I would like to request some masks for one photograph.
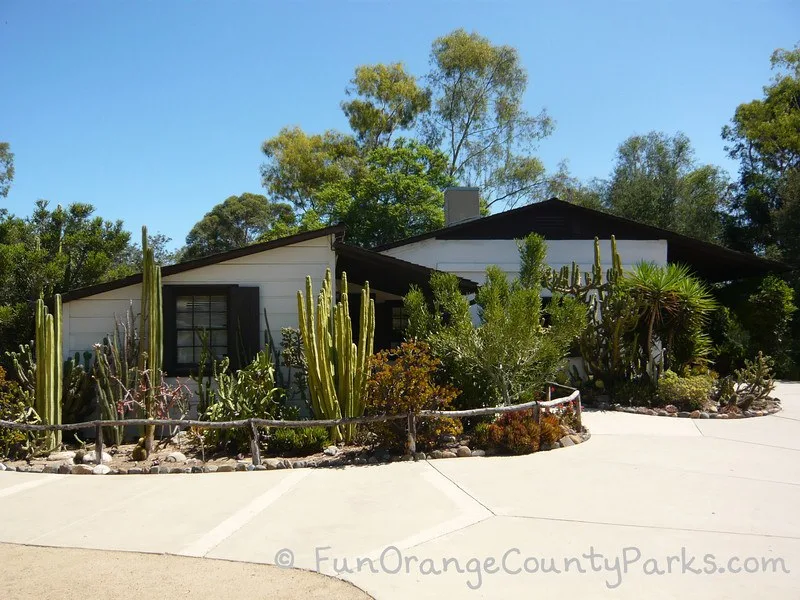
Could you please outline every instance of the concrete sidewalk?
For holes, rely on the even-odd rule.
[[[457,459],[336,469],[181,475],[93,477],[0,473],[0,541],[23,544],[153,552],[295,566],[335,574],[352,582],[379,599],[436,598],[516,598],[534,596],[557,598],[797,598],[800,582],[800,384],[784,384],[775,392],[784,402],[784,411],[774,416],[732,421],[673,419],[618,413],[585,413],[592,440],[577,446],[529,456]],[[622,557],[631,562],[624,573]]]

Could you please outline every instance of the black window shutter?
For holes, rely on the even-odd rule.
[[[231,287],[230,296],[228,350],[232,369],[239,369],[250,363],[260,349],[260,292],[259,287],[238,287]]]
[[[177,350],[176,327],[176,293],[175,286],[162,286],[162,293],[163,315],[163,368],[167,375],[176,375]]]

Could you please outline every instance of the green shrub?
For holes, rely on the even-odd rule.
[[[307,455],[321,451],[329,442],[329,430],[322,427],[307,427],[298,429],[276,428],[271,430],[267,445],[269,452],[282,455]]]
[[[777,374],[783,375],[791,371],[792,367],[790,352],[790,327],[793,315],[798,310],[794,302],[794,291],[787,283],[776,276],[768,275],[761,283],[756,291],[749,296],[745,309],[744,321],[749,331],[751,344],[750,353],[763,352],[772,356]]]
[[[34,423],[39,421],[33,409],[27,404],[24,392],[15,381],[7,379],[4,368],[0,367],[0,420],[28,423]],[[12,459],[22,458],[27,454],[32,438],[26,432],[0,427],[0,457]]]
[[[517,455],[527,454],[535,452],[539,449],[540,439],[540,428],[535,421],[535,415],[533,410],[523,410],[504,414],[496,421],[490,425],[489,430],[490,444],[496,449],[501,452]]]
[[[297,417],[297,410],[285,404],[285,390],[275,386],[275,370],[269,350],[261,350],[252,362],[244,368],[234,373],[229,372],[229,362],[227,357],[214,365],[214,378],[217,384],[216,389],[209,390],[209,404],[204,416],[208,421],[229,421],[253,418],[276,419],[292,419]],[[249,432],[245,428],[209,429],[205,435],[210,444],[215,445],[229,444],[232,450],[246,451],[249,447]]]
[[[695,375],[683,377],[668,369],[659,381],[657,393],[659,398],[665,405],[671,404],[682,410],[688,411],[701,410],[708,404],[714,385],[714,378],[710,375]]]
[[[430,344],[433,354],[443,361],[449,380],[459,389],[467,392],[458,402],[459,406],[513,404],[521,402],[529,390],[540,390],[564,365],[573,342],[585,326],[586,306],[577,300],[556,295],[544,310],[541,299],[541,282],[547,246],[543,238],[532,233],[520,243],[520,277],[512,280],[498,266],[489,266],[486,271],[486,280],[477,293],[475,300],[479,324],[475,324],[469,300],[462,293],[458,279],[453,273],[434,273],[431,277],[432,303],[419,288],[414,288],[404,297],[404,305],[409,317],[408,335],[410,339],[421,339]]]
[[[651,406],[659,404],[660,400],[656,397],[654,388],[648,381],[633,380],[629,381],[619,381],[615,382],[612,394],[613,401],[624,406]]]

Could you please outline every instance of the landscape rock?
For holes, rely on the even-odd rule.
[[[368,458],[367,463],[370,464],[376,464],[378,463],[378,459],[374,456],[372,456]],[[423,455],[423,461],[424,459],[424,453],[417,453]]]
[[[323,451],[324,454],[328,456],[336,456],[339,452],[339,448],[336,446],[331,445],[331,446],[326,447]]]
[[[103,464],[99,464],[92,469],[92,473],[96,475],[105,475],[111,473],[111,468],[107,465]]]
[[[86,475],[93,474],[93,467],[83,464],[74,465],[71,469],[71,474],[82,475]]]
[[[143,469],[138,467],[136,467],[128,469],[128,474],[134,475],[138,475],[143,474]]]
[[[65,451],[63,452],[54,452],[49,455],[45,460],[49,462],[54,462],[71,461],[75,458],[76,452],[72,451]]]
[[[2,463],[0,463],[0,472],[6,471],[7,469],[7,467]]]
[[[718,407],[714,405],[713,405],[708,408],[708,412],[713,413],[717,413],[718,411]]]
[[[256,467],[257,466],[252,464],[252,463],[246,465],[246,470],[249,471],[254,471]]]
[[[457,441],[454,435],[443,435],[439,437],[439,442],[442,444],[451,444],[456,442]]]
[[[423,452],[416,452],[414,455],[414,460],[416,461],[425,460],[427,455]]]
[[[158,467],[158,474],[168,474],[171,472],[171,468],[167,466],[161,465],[159,466]]]
[[[273,458],[268,458],[263,461],[263,463],[268,470],[274,470],[280,468],[279,466],[281,463],[281,459]]]
[[[445,459],[448,458],[456,458],[457,456],[456,452],[450,451],[451,450],[441,451],[441,458]]]
[[[61,465],[48,464],[47,466],[46,464],[43,470],[43,473],[52,474],[57,474]]]
[[[480,449],[476,449],[471,451],[471,456],[474,457],[482,457],[486,456],[486,454],[485,450]]]
[[[293,462],[287,459],[284,459],[282,462],[283,467],[281,468],[292,469],[293,467]]]
[[[469,447],[465,446],[460,446],[456,451],[456,455],[459,457],[468,457],[472,456],[472,453]]]
[[[203,472],[206,473],[214,473],[218,471],[218,467],[215,465],[208,465],[203,467]]]
[[[263,471],[267,470],[266,466],[262,464],[258,465],[255,465],[254,468],[255,471]]]
[[[217,472],[232,472],[235,470],[234,469],[233,465],[227,464],[223,464],[225,465],[219,465],[217,468]]]
[[[247,464],[243,462],[237,462],[235,469],[237,471],[246,471],[247,469]]]
[[[573,446],[574,444],[573,440],[568,436],[564,436],[559,440],[560,444],[562,447],[566,447]]]
[[[294,469],[305,468],[308,466],[307,462],[305,461],[299,460],[301,461],[294,461],[293,466]]]
[[[82,458],[82,464],[96,464],[96,454],[93,450],[85,453]],[[109,463],[112,461],[112,457],[107,453],[103,450],[101,459],[102,463]]]
[[[691,412],[689,416],[692,418],[700,418],[701,414],[699,410],[695,410]]]
[[[575,444],[579,444],[583,442],[583,439],[577,434],[570,434],[569,437]]]
[[[443,451],[439,450],[434,450],[429,454],[430,458],[435,459],[439,459],[443,458]]]
[[[72,472],[73,466],[65,463],[58,466],[58,474],[69,474]]]
[[[702,419],[708,419],[710,418],[710,414],[708,412],[702,411],[699,413],[699,417]]]
[[[155,465],[154,465],[149,468],[149,473],[152,474],[158,474],[159,472],[159,466]]]
[[[719,413],[715,416],[719,419],[727,419],[729,418],[728,414],[724,413]]]
[[[687,418],[691,416],[691,415],[692,414],[687,411],[679,411],[677,414],[677,416],[683,418]]]
[[[181,452],[176,451],[171,453],[165,458],[165,462],[185,462],[188,458]]]
[[[676,406],[672,405],[668,405],[664,407],[664,410],[668,413],[673,414],[678,412],[678,410]]]

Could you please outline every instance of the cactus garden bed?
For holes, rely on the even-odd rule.
[[[197,444],[189,441],[184,434],[179,434],[173,442],[161,445],[144,461],[135,461],[132,457],[137,445],[129,444],[104,448],[102,465],[96,465],[94,447],[70,449],[22,460],[0,462],[0,471],[63,474],[182,474],[308,468],[332,468],[350,466],[387,464],[393,462],[493,456],[504,453],[487,439],[478,440],[479,435],[442,436],[435,448],[410,454],[397,453],[367,445],[330,445],[319,451],[297,456],[264,456],[260,465],[253,465],[250,456],[203,452]],[[562,424],[554,435],[559,439],[536,444],[537,451],[547,451],[579,444],[589,439],[589,432],[582,428],[580,432]]]

